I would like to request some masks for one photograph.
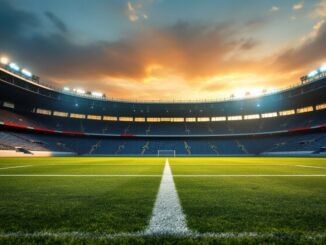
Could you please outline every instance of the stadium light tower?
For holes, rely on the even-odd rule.
[[[85,90],[81,89],[76,89],[76,93],[79,94],[85,94],[86,93]]]
[[[320,67],[320,72],[326,72],[326,64],[325,64]]]
[[[22,74],[28,77],[32,77],[32,73],[28,70],[26,69],[22,69]]]
[[[91,95],[95,97],[103,97],[103,94],[98,92],[91,92]]]
[[[314,70],[312,71],[308,74],[309,79],[310,78],[311,78],[317,75],[318,73],[318,71],[316,70]]]
[[[2,63],[0,64],[7,65],[9,63],[9,59],[6,57],[1,57],[0,62]]]
[[[15,63],[10,63],[9,66],[10,68],[16,71],[19,71],[20,69],[20,67]]]

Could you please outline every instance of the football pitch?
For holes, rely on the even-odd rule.
[[[326,244],[326,158],[159,158],[152,158],[58,157],[56,158],[0,158],[0,243],[94,243],[161,243],[208,244],[212,243],[231,244],[243,243],[256,244],[264,243],[287,244],[291,243],[304,244]]]

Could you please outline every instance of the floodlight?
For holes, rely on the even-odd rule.
[[[16,71],[19,71],[20,69],[20,67],[15,63],[10,63],[9,66],[10,68]]]
[[[2,63],[0,64],[7,65],[9,63],[9,59],[6,57],[1,57],[0,62]]]
[[[326,64],[320,67],[320,72],[326,72]]]
[[[76,89],[76,93],[81,94],[85,94],[86,93],[85,90],[81,89]]]
[[[98,92],[91,92],[91,95],[97,97],[103,97],[103,94]]]
[[[66,91],[70,91],[70,88],[68,87],[64,87],[63,90]]]
[[[308,74],[309,79],[310,78],[311,78],[317,75],[318,73],[318,71],[316,70],[314,70],[312,71]]]
[[[28,77],[32,77],[32,73],[29,71],[25,69],[22,69],[22,74]]]

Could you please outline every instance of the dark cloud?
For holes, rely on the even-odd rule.
[[[261,28],[263,21],[257,19],[240,25],[232,23],[215,24],[209,23],[192,23],[181,21],[169,26],[153,28],[149,27],[143,27],[119,40],[113,42],[101,41],[85,44],[80,44],[77,37],[73,37],[65,23],[51,12],[45,12],[46,17],[57,27],[55,32],[38,31],[42,25],[41,20],[32,14],[13,7],[5,1],[0,1],[0,30],[1,34],[0,43],[1,50],[9,54],[22,64],[26,64],[36,73],[45,77],[61,81],[65,80],[88,81],[88,85],[95,81],[105,80],[110,81],[124,80],[134,81],[144,81],[145,78],[153,76],[162,77],[172,74],[183,78],[190,88],[195,86],[208,90],[219,90],[225,88],[225,84],[219,80],[215,83],[195,84],[198,80],[236,72],[261,74],[272,73],[289,73],[295,68],[302,68],[314,64],[325,57],[324,46],[326,42],[326,26],[322,26],[314,38],[295,48],[287,49],[276,55],[255,60],[246,57],[238,58],[246,51],[254,52],[255,48],[260,45],[260,41],[247,36],[250,30]],[[128,88],[104,84],[105,88],[109,88],[125,92]]]
[[[32,27],[40,22],[36,17],[5,4],[7,19],[11,16],[19,16],[13,19],[10,28],[4,29],[4,25],[0,26],[1,32],[7,37],[0,40],[0,46],[20,60],[34,67],[45,76],[60,79],[71,79],[94,80],[109,77],[117,77],[140,81],[148,74],[147,67],[153,64],[158,64],[172,72],[188,78],[208,75],[219,70],[221,72],[225,63],[224,58],[228,53],[240,47],[248,47],[253,48],[256,44],[251,40],[236,37],[236,31],[228,24],[192,24],[182,21],[170,26],[158,28],[146,28],[115,42],[95,42],[85,45],[77,44],[74,39],[65,35],[68,29],[65,24],[52,13],[46,11],[46,16],[53,22],[59,31],[54,33],[33,32],[33,35],[23,36],[21,28],[17,28],[13,37],[9,35],[16,26],[21,26],[30,23]],[[1,8],[4,3],[0,3]]]
[[[59,31],[65,34],[68,33],[68,29],[65,23],[63,22],[54,14],[51,12],[47,11],[44,13],[46,17],[50,20]]]
[[[39,19],[32,14],[29,13],[24,11],[18,10],[14,8],[6,1],[0,1],[0,20],[1,40],[6,39],[14,38],[15,37],[17,33],[23,34],[32,29],[39,27],[40,23]]]
[[[326,52],[325,48],[326,40],[326,24],[324,23],[317,32],[316,32],[314,36],[307,40],[301,45],[294,48],[290,48],[283,51],[275,58],[274,66],[282,71],[290,70],[294,68],[299,69],[303,69],[308,66],[314,66],[319,65],[323,62],[325,62]]]

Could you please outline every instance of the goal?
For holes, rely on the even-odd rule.
[[[157,155],[159,157],[167,156],[171,157],[175,157],[176,155],[176,151],[174,150],[158,150]]]

